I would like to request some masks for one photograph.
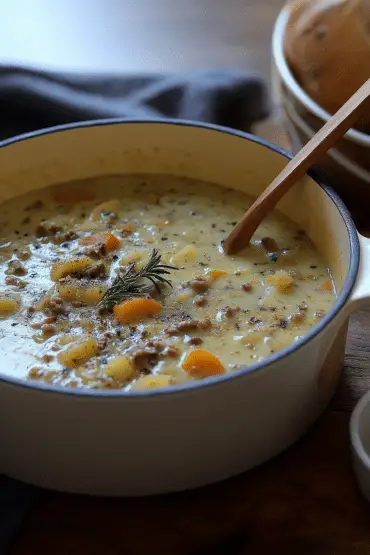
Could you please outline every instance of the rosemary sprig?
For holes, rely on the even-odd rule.
[[[164,276],[169,275],[171,270],[176,270],[179,268],[161,263],[161,256],[155,248],[152,253],[148,262],[143,268],[137,270],[134,262],[129,266],[125,273],[116,277],[111,286],[105,293],[98,306],[103,306],[111,311],[115,305],[129,298],[144,296],[149,294],[150,288],[147,284],[140,282],[145,279],[149,280],[159,292],[161,284],[166,284],[172,287],[171,281]]]

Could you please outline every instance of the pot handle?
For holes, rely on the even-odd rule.
[[[370,239],[359,234],[360,248],[360,265],[355,285],[350,296],[348,306],[351,312],[356,309],[370,304]]]

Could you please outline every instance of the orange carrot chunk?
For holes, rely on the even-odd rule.
[[[330,279],[328,280],[327,280],[321,284],[320,289],[322,291],[332,291],[332,283]]]
[[[226,275],[227,275],[227,272],[219,270],[209,270],[211,271],[207,272],[207,276],[210,282],[213,282]]]
[[[106,231],[108,232],[104,232],[93,234],[81,239],[80,244],[85,245],[104,245],[106,250],[114,250],[120,247],[120,240],[114,235],[110,232]]]
[[[218,358],[212,353],[203,349],[195,349],[188,353],[182,364],[183,369],[192,376],[198,378],[204,378],[221,374],[225,371],[224,367]]]
[[[121,324],[129,324],[138,322],[150,316],[152,316],[160,312],[162,306],[156,301],[149,298],[134,298],[134,299],[125,301],[115,306],[113,310],[115,316]]]

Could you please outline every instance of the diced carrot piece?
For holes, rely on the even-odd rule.
[[[210,282],[213,282],[226,275],[227,275],[227,272],[218,270],[211,270],[207,272],[207,276]]]
[[[94,234],[81,239],[80,244],[83,245],[103,245],[108,250],[114,250],[120,247],[120,240],[114,235],[108,231]]]
[[[327,280],[321,284],[320,289],[322,291],[332,291],[332,283],[330,279],[328,280]]]
[[[116,236],[109,232],[108,231],[105,235],[103,232],[102,236],[103,235],[106,237],[105,246],[107,250],[114,250],[120,247],[120,241]]]
[[[134,230],[134,228],[132,224],[124,224],[121,229],[122,232],[128,233],[132,233]]]
[[[149,316],[159,313],[161,309],[161,304],[151,298],[136,298],[131,300],[125,301],[115,306],[113,310],[115,316],[121,324],[131,324],[142,320]]]
[[[55,202],[62,204],[72,204],[82,202],[88,202],[94,200],[95,194],[91,191],[85,188],[79,188],[75,186],[63,186],[52,194],[52,197]]]
[[[203,349],[196,349],[189,352],[182,364],[183,369],[189,374],[194,377],[201,378],[218,375],[224,373],[224,367],[218,358],[212,353]]]

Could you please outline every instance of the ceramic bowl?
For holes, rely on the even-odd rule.
[[[273,32],[272,47],[272,54],[273,64],[272,71],[274,91],[283,116],[283,121],[294,152],[298,151],[320,128],[329,119],[330,115],[308,96],[296,80],[287,63],[284,53],[284,38],[287,25],[290,15],[291,7],[289,3],[281,12],[277,19]],[[364,213],[363,203],[370,199],[370,135],[351,129],[338,144],[335,149],[331,150],[320,162],[320,172],[345,201],[347,205],[357,211]]]
[[[357,404],[352,414],[350,424],[350,434],[353,465],[359,486],[366,499],[370,502],[370,391],[363,396]]]

